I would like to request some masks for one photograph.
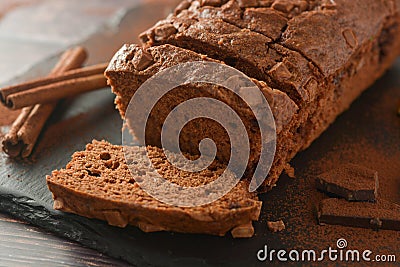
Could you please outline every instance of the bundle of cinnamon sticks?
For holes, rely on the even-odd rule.
[[[68,50],[62,55],[59,61],[53,69],[48,77],[42,78],[24,83],[3,88],[0,89],[0,100],[2,104],[11,109],[22,109],[20,114],[11,127],[10,131],[4,138],[2,143],[4,151],[11,157],[20,157],[25,158],[30,156],[41,132],[47,120],[50,116],[57,105],[58,100],[81,93],[103,88],[107,86],[107,81],[103,74],[107,66],[106,63],[82,68],[82,66],[87,57],[87,53],[85,49],[81,47],[76,47]]]

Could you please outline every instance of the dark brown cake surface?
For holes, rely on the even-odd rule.
[[[386,71],[400,52],[400,21],[398,3],[390,0],[344,1],[234,1],[182,1],[175,12],[142,34],[140,38],[145,48],[168,51],[163,45],[169,44],[206,55],[202,60],[216,60],[236,68],[272,88],[286,94],[298,105],[296,115],[278,136],[276,157],[262,190],[271,188],[291,159],[300,151],[307,148],[358,96]],[[117,104],[122,106],[128,103],[134,90],[129,88],[129,83],[141,84],[145,78],[136,71],[141,70],[150,74],[146,69],[131,67],[131,74],[126,74],[124,66],[117,66],[112,61],[106,74],[113,89],[117,94]],[[165,57],[157,63],[159,69],[169,66],[177,55],[165,53]],[[273,114],[286,114],[284,105],[281,109]],[[254,166],[257,162],[253,160],[249,165]],[[187,142],[191,142],[192,138],[187,138]],[[255,145],[256,152],[260,146]],[[129,60],[124,63],[129,64]]]
[[[114,57],[106,71],[106,75],[113,90],[117,96],[116,102],[122,116],[124,116],[130,100],[138,88],[150,77],[158,72],[181,63],[200,61],[218,62],[195,52],[170,45],[164,45],[152,47],[145,49],[135,45],[125,45]],[[253,113],[245,102],[229,90],[219,86],[203,84],[191,84],[180,87],[163,97],[154,108],[151,116],[147,123],[146,142],[151,145],[161,146],[161,131],[167,115],[179,104],[196,97],[206,97],[220,100],[235,110],[242,120],[249,136],[251,151],[249,167],[249,173],[256,165],[260,153],[259,149],[261,141],[258,127]],[[180,134],[181,141],[180,147],[183,151],[198,155],[198,143],[205,138],[210,138],[214,140],[218,148],[217,159],[224,163],[229,162],[231,149],[230,144],[223,128],[219,125],[206,120],[199,119],[194,127],[194,122],[189,122]],[[252,79],[263,94],[271,109],[275,121],[275,125],[279,146],[278,151],[283,150],[290,138],[287,138],[289,129],[296,119],[298,107],[284,92],[271,88],[264,82]],[[136,68],[134,63],[136,59],[145,53],[153,58],[147,68],[140,70]],[[237,76],[228,78],[226,83],[235,88],[240,88],[242,82]],[[274,172],[280,173],[285,166],[281,164],[275,166]],[[278,155],[274,160],[284,162],[285,153]],[[141,120],[134,113],[131,122],[131,127],[135,128],[133,121]],[[274,184],[275,174],[271,180],[267,181],[270,185]],[[219,115],[219,110],[212,111],[222,119],[223,115]],[[241,92],[246,93],[246,88],[242,87]]]
[[[181,8],[141,35],[142,42],[146,45],[158,45],[164,43],[169,43],[196,51],[221,60],[241,70],[248,75],[280,86],[279,89],[287,91],[295,100],[309,101],[313,99],[313,91],[308,88],[310,78],[319,88],[325,84],[319,80],[324,76],[330,81],[330,77],[338,75],[354,57],[360,49],[366,54],[376,40],[381,49],[386,49],[382,45],[395,44],[396,40],[388,38],[387,32],[394,34],[398,29],[398,8],[392,1],[358,0],[349,2],[345,0],[335,1],[273,1],[263,2],[219,1],[213,4],[196,0],[186,2],[186,8]],[[272,75],[271,70],[274,66],[279,69],[279,75]],[[363,64],[368,64],[361,60],[356,68],[361,69]],[[389,49],[378,57],[384,57],[390,54]],[[268,28],[268,33],[262,27]],[[281,63],[277,67],[274,63]]]
[[[271,39],[259,33],[250,30],[246,28],[243,29],[215,17],[207,16],[206,18],[200,17],[195,20],[191,18],[202,15],[189,12],[181,12],[177,17],[172,17],[168,20],[162,21],[153,28],[146,32],[142,36],[142,40],[147,40],[146,45],[156,45],[168,43],[204,54],[212,58],[219,59],[243,72],[251,77],[268,82],[270,86],[281,89],[287,93],[298,103],[312,101],[315,97],[315,88],[322,77],[318,70],[312,66],[313,65],[299,53],[288,49],[280,45],[273,43]],[[159,28],[171,27],[171,25],[185,25],[180,27],[176,33],[162,38],[157,38],[157,33]]]
[[[182,63],[198,61],[207,61],[219,63],[223,63],[219,61],[213,60],[205,56],[186,49],[184,49],[170,45],[163,45],[144,49],[136,45],[124,45],[116,54],[110,63],[105,74],[109,81],[115,94],[117,94],[117,105],[122,116],[124,116],[129,103],[125,100],[130,100],[134,93],[143,82],[157,73],[165,69]],[[290,123],[298,108],[296,104],[283,92],[270,88],[266,83],[251,79],[260,89],[263,93],[270,106],[276,121],[277,132],[279,132]],[[146,61],[146,68],[137,68],[136,61]],[[232,80],[231,85],[240,86],[240,80],[236,82]],[[131,77],[132,81],[123,80],[122,74],[126,79]],[[126,85],[126,87],[122,90],[121,86]],[[234,99],[227,99],[227,101],[234,101]],[[147,59],[142,59],[145,54]],[[129,85],[132,89],[128,90]]]

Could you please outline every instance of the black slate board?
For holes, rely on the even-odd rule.
[[[218,265],[241,266],[266,265],[257,260],[256,254],[266,243],[275,249],[305,246],[292,234],[302,230],[289,220],[302,210],[288,210],[287,203],[295,203],[301,192],[296,192],[296,188],[301,188],[300,183],[304,183],[305,179],[290,179],[283,175],[274,190],[262,197],[264,203],[261,221],[255,224],[256,236],[250,239],[236,240],[229,237],[217,237],[201,235],[191,235],[168,233],[164,232],[147,234],[133,227],[122,229],[109,226],[106,223],[56,211],[52,209],[51,195],[45,184],[45,175],[55,169],[64,167],[74,151],[81,150],[93,139],[105,139],[115,144],[120,144],[122,122],[113,104],[113,97],[108,88],[100,91],[87,94],[63,103],[48,124],[45,132],[41,137],[31,162],[21,162],[8,159],[4,154],[0,152],[0,210],[8,212],[12,215],[112,256],[123,259],[137,266],[197,266]],[[400,119],[396,115],[400,97],[400,59],[396,64],[385,76],[369,89],[307,150],[299,154],[292,162],[300,178],[307,170],[308,163],[319,159],[336,147],[340,146],[343,138],[365,138],[394,151],[400,151]],[[282,217],[289,221],[287,230],[278,234],[271,234],[266,228],[265,219],[277,219]],[[370,112],[371,108],[383,106],[382,112],[386,112],[386,116]],[[396,252],[399,244],[388,244],[389,248]],[[399,164],[398,158],[387,164]],[[384,122],[386,127],[379,127]]]

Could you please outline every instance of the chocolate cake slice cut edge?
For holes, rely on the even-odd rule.
[[[95,141],[86,146],[86,150],[74,154],[65,169],[53,171],[52,175],[47,176],[47,184],[53,195],[55,209],[105,221],[114,226],[125,227],[129,224],[136,226],[145,232],[167,231],[216,235],[223,236],[230,231],[234,237],[241,238],[250,237],[255,233],[251,222],[259,219],[262,204],[254,193],[248,193],[248,185],[247,181],[241,181],[229,193],[213,203],[193,208],[182,208],[165,204],[151,197],[138,186],[125,161],[123,147],[111,144],[105,141]],[[214,179],[219,171],[223,166],[219,164],[217,170],[205,170],[199,174],[189,176],[189,181],[198,181],[202,179],[206,182]],[[183,178],[173,170],[173,166],[166,166],[162,164],[163,168],[157,169],[168,179],[178,181]],[[153,162],[165,162],[162,150],[154,147],[146,147]],[[146,148],[142,147],[134,156],[141,157]],[[138,171],[146,172],[146,166],[137,166]]]
[[[105,73],[116,97],[116,104],[122,116],[126,118],[125,113],[130,100],[136,91],[147,79],[160,71],[181,63],[196,61],[206,61],[224,64],[223,62],[214,60],[189,50],[170,45],[165,45],[150,47],[146,49],[136,45],[124,45],[115,55],[111,61]],[[160,138],[161,132],[165,117],[169,114],[174,107],[188,99],[196,97],[211,97],[222,101],[234,109],[241,118],[248,131],[248,136],[250,143],[251,153],[246,176],[249,177],[257,165],[260,151],[260,138],[258,125],[254,123],[255,119],[249,107],[227,90],[219,87],[202,84],[191,84],[168,96],[159,105],[154,108],[155,112],[147,124],[149,130],[146,139],[147,144],[161,147]],[[287,166],[288,159],[291,155],[289,149],[295,140],[294,135],[299,123],[298,106],[289,97],[286,93],[270,87],[264,82],[252,79],[264,95],[270,107],[275,120],[277,143],[275,158],[269,175],[264,183],[263,190],[267,190],[273,187],[282,170]],[[226,136],[213,125],[206,121],[201,121],[203,129],[201,133],[198,126],[194,127],[190,125],[179,134],[184,142],[180,142],[180,148],[185,152],[192,154],[198,154],[198,141],[203,137],[211,137],[216,144],[227,144]],[[144,54],[152,57],[151,63],[144,69],[138,69],[134,62]],[[222,145],[219,160],[226,165],[229,161],[230,145]],[[231,80],[235,86],[240,86],[240,81]]]

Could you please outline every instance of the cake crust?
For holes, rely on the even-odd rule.
[[[157,47],[164,44],[170,44],[204,54],[213,59],[220,60],[242,71],[250,77],[263,81],[270,87],[285,93],[297,104],[298,108],[296,119],[292,121],[290,128],[278,142],[279,151],[263,190],[272,188],[283,169],[282,166],[286,165],[296,154],[305,149],[329,127],[340,113],[347,109],[354,100],[386,71],[400,53],[400,7],[398,1],[387,0],[323,1],[211,1],[194,1],[184,1],[176,11],[140,35],[142,43],[145,47]]]

